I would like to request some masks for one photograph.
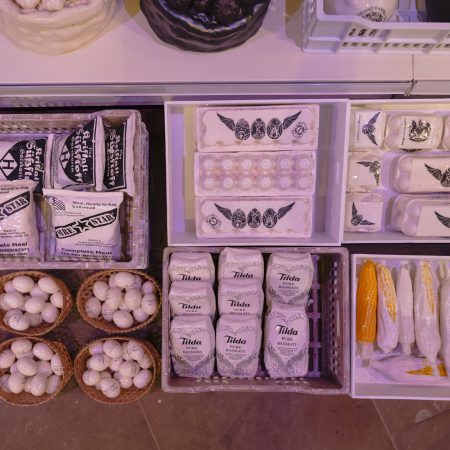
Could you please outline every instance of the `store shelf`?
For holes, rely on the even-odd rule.
[[[300,1],[273,2],[261,30],[245,44],[235,49],[215,54],[201,54],[180,51],[161,43],[154,34],[139,9],[137,0],[126,1],[106,32],[93,43],[72,53],[56,56],[39,55],[17,48],[4,37],[0,37],[0,53],[4,62],[0,74],[0,107],[46,105],[72,106],[90,104],[111,104],[124,103],[159,104],[166,100],[186,98],[190,96],[233,95],[334,95],[403,94],[409,90],[413,76],[413,58],[408,55],[362,55],[306,54],[300,50]]]
[[[447,96],[450,90],[450,67],[448,55],[418,55],[413,57],[414,86],[411,92],[412,95],[445,95]]]

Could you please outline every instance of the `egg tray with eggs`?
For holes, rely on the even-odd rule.
[[[37,53],[52,54],[58,54],[72,51],[88,43],[100,34],[111,20],[117,9],[116,0],[5,0],[0,3],[0,32],[18,46]]]
[[[84,113],[42,114],[6,114],[0,115],[0,139],[16,140],[33,139],[49,135],[51,132],[57,136],[66,135],[73,132],[99,115],[107,126],[119,126],[133,114],[137,115],[133,144],[135,193],[134,197],[125,195],[119,211],[119,215],[121,242],[120,257],[118,261],[104,260],[99,261],[55,256],[55,231],[52,222],[52,214],[50,205],[39,195],[35,195],[36,212],[40,257],[18,256],[4,256],[0,258],[0,266],[7,270],[18,269],[68,269],[143,268],[147,267],[149,242],[148,219],[148,183],[144,176],[149,171],[148,153],[149,143],[147,130],[137,110],[121,110],[105,110],[90,114]]]
[[[73,371],[72,361],[65,345],[59,342],[46,340],[35,337],[10,339],[0,344],[0,398],[11,404],[23,406],[28,406],[40,404],[50,400],[58,395],[71,378]]]
[[[75,359],[74,370],[78,384],[85,394],[97,401],[109,404],[121,404],[136,401],[150,391],[155,385],[160,369],[160,360],[157,350],[147,341],[122,337],[113,337],[96,340],[85,345],[80,351]]]
[[[444,101],[408,101],[353,102],[350,136],[351,145],[348,155],[348,160],[346,209],[344,223],[344,243],[385,242],[426,242],[435,243],[444,242],[449,235],[450,216],[449,212],[450,190],[447,173],[450,167],[450,152],[448,148],[448,136],[450,105]],[[372,110],[370,120],[364,120],[359,124],[361,140],[366,140],[368,146],[359,148],[352,148],[352,144],[357,128],[353,119],[358,113]],[[416,198],[421,202],[414,216],[398,208],[405,200]],[[414,146],[418,149],[423,145],[423,150],[393,150],[392,147],[407,141],[411,142],[407,146]],[[389,122],[392,116],[408,116],[412,119],[410,124],[404,119]],[[441,218],[433,210],[428,211],[426,206],[433,197],[433,205]],[[379,111],[386,115],[387,125],[382,124]],[[376,131],[377,124],[382,128]],[[439,121],[432,121],[436,116]]]
[[[257,247],[262,253],[266,266],[269,255],[275,252],[288,252],[311,253],[315,270],[314,281],[309,296],[307,315],[310,321],[309,356],[309,368],[305,378],[271,379],[260,363],[256,377],[248,379],[235,379],[219,376],[217,370],[210,378],[190,378],[177,376],[172,366],[169,333],[171,318],[169,299],[170,280],[169,269],[171,255],[177,252],[205,252],[210,253],[217,269],[219,255],[224,247],[167,247],[164,252],[163,266],[162,335],[162,388],[165,392],[184,393],[219,391],[284,392],[310,393],[314,394],[333,395],[345,394],[349,392],[350,351],[349,347],[350,337],[348,300],[348,273],[349,267],[347,250],[338,248]],[[217,295],[217,281],[213,287]]]

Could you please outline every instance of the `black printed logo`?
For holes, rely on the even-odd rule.
[[[440,169],[434,168],[426,164],[424,164],[427,170],[433,177],[439,181],[442,186],[442,187],[449,188],[450,186],[450,169],[448,169],[444,172],[443,173]]]
[[[63,239],[71,237],[93,229],[109,225],[115,222],[117,218],[118,214],[118,208],[112,210],[81,219],[77,221],[68,224],[64,226],[55,227],[56,235],[57,239]]]
[[[110,129],[105,140],[105,168],[103,184],[109,190],[123,189],[127,187],[126,178],[126,140],[127,126],[126,122],[117,127]]]
[[[379,185],[380,178],[381,164],[379,161],[359,161],[356,163],[365,167],[369,168],[369,172],[374,175],[375,180],[377,185]]]
[[[376,129],[375,124],[380,114],[380,112],[379,112],[373,116],[369,121],[369,122],[362,127],[362,133],[365,134],[374,145],[378,145],[375,138],[374,133]]]
[[[444,216],[436,211],[435,210],[435,214],[437,218],[446,228],[450,228],[450,218],[445,216]]]
[[[360,226],[358,225],[368,226],[375,225],[375,223],[369,221],[363,218],[363,215],[358,213],[358,211],[354,202],[352,204],[352,215],[351,224],[354,226]]]
[[[0,221],[5,219],[18,212],[22,210],[30,205],[30,192],[28,191],[24,193],[12,198],[5,202],[0,204]]]

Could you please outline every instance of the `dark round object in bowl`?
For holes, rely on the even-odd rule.
[[[242,16],[243,12],[240,5],[238,0],[214,0],[212,6],[212,13],[214,17],[217,22],[224,25],[228,25],[232,23],[238,19]]]
[[[177,10],[185,10],[189,7],[192,2],[192,0],[167,0],[168,5]]]
[[[189,7],[184,10],[177,10],[170,5],[168,0],[140,0],[141,8],[152,29],[161,40],[180,49],[201,52],[212,52],[221,51],[241,45],[257,32],[261,26],[271,0],[260,0],[251,5],[243,5],[241,0],[191,0]],[[226,25],[218,21],[226,21],[231,12],[223,10],[227,5],[230,9],[233,3],[232,12],[236,15],[236,5],[241,11],[237,19],[234,19]],[[224,13],[220,18],[214,15]],[[169,0],[172,1],[180,2],[183,0]]]

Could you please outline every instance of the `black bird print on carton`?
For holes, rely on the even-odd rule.
[[[440,169],[434,168],[426,164],[424,164],[427,170],[434,178],[438,180],[443,187],[448,188],[450,187],[450,168],[443,172]]]
[[[356,163],[363,166],[369,168],[369,172],[374,175],[375,180],[377,185],[379,185],[381,164],[379,161],[360,161]]]
[[[378,145],[375,138],[374,133],[376,129],[375,124],[380,114],[380,112],[379,112],[373,116],[362,128],[362,133],[366,135],[373,144],[377,146]]]
[[[364,219],[362,214],[359,214],[355,204],[353,201],[352,206],[352,216],[351,223],[353,226],[357,226],[361,225],[366,226],[375,225],[375,223],[369,221]]]
[[[446,228],[450,228],[450,217],[447,217],[441,214],[436,211],[435,210],[435,214],[437,218]]]

